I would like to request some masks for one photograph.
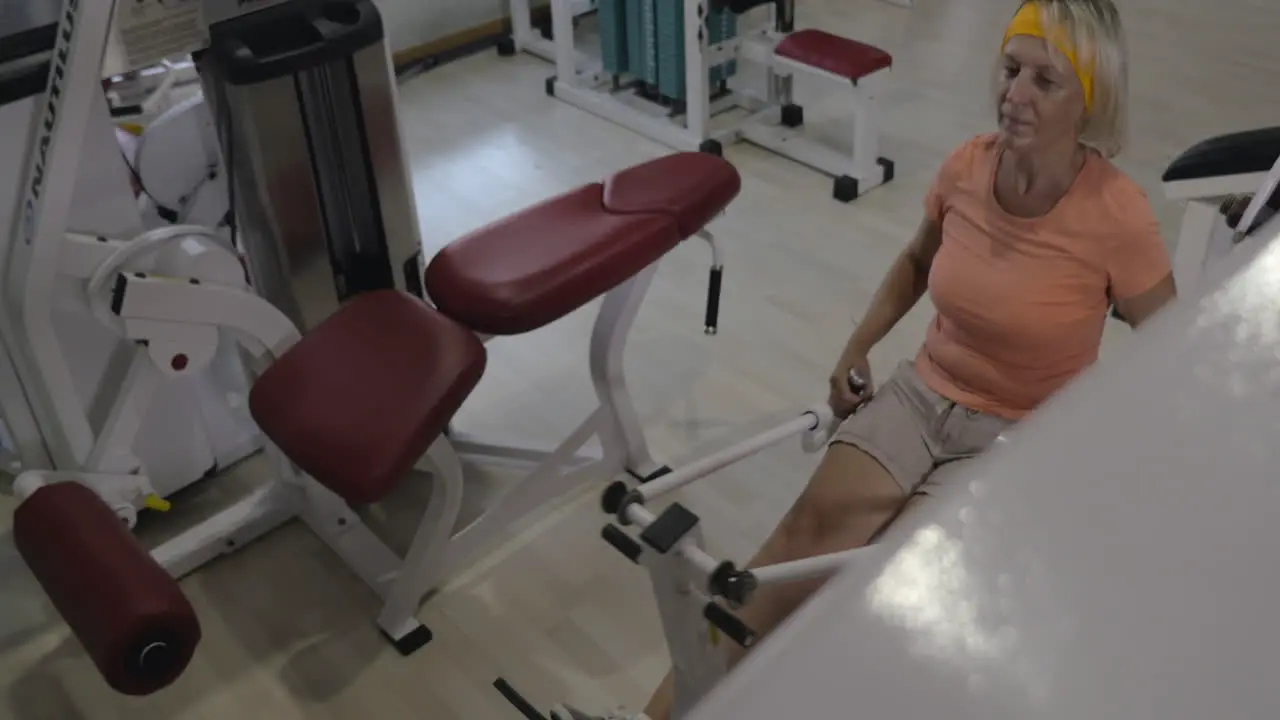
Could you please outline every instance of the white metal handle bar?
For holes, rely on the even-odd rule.
[[[782,441],[803,433],[830,437],[833,414],[829,406],[824,403],[810,408],[796,418],[734,445],[694,461],[670,473],[651,480],[635,489],[631,503],[650,502],[708,476],[717,471]]]
[[[652,479],[633,491],[625,504],[650,502],[707,476],[721,469],[796,435],[802,435],[802,446],[806,452],[816,452],[828,444],[839,423],[828,403],[821,402],[810,407],[798,417],[737,444],[702,458],[668,474]],[[849,376],[850,390],[860,395],[867,390],[867,383],[856,370],[851,370]],[[620,515],[619,519],[625,522],[626,518]]]

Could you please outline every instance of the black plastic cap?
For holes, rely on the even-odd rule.
[[[895,177],[895,164],[893,160],[883,157],[877,158],[877,163],[883,168],[883,183],[890,183]]]
[[[857,179],[847,175],[843,175],[834,179],[833,188],[833,198],[844,203],[848,203],[856,199],[859,195],[859,187]]]
[[[616,481],[605,488],[601,501],[601,506],[604,512],[609,515],[616,515],[621,509],[624,501],[629,491],[628,485],[621,481]]]
[[[128,281],[124,274],[118,274],[112,288],[111,297],[111,304],[110,308],[113,314],[119,315],[122,310],[125,294],[127,289]]]
[[[785,105],[781,108],[781,124],[786,127],[791,128],[796,128],[801,127],[804,123],[804,111],[802,106],[793,103]]]

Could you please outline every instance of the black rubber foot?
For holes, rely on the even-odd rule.
[[[884,183],[892,182],[895,176],[895,161],[882,157],[877,158],[877,162],[883,169],[883,178]]]
[[[844,203],[848,203],[856,199],[859,194],[858,180],[846,174],[836,178],[833,185],[833,198]]]
[[[718,141],[713,139],[709,139],[702,142],[699,146],[699,151],[705,153],[714,155],[719,157],[723,157],[723,145]]]
[[[804,125],[804,114],[803,107],[795,104],[786,104],[781,109],[781,124],[786,127],[791,128],[796,128]]]
[[[402,656],[409,656],[432,641],[433,635],[425,625],[421,625],[398,639],[390,637],[385,631],[381,632]]]
[[[555,88],[557,80],[557,76],[554,75],[547,78],[545,84],[545,91],[548,96],[555,97]]]
[[[513,57],[516,53],[516,46],[513,38],[508,36],[498,40],[496,47],[498,55],[504,57]]]
[[[630,475],[641,483],[646,483],[663,476],[670,474],[673,470],[668,466],[664,466],[646,476],[641,476],[634,471],[629,469],[627,471]]]

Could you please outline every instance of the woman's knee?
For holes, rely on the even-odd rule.
[[[836,444],[830,447],[805,489],[785,517],[781,528],[788,540],[803,555],[802,549],[813,548],[815,552],[833,552],[836,546],[851,548],[865,544],[900,511],[908,496],[890,473],[871,456],[852,445]]]

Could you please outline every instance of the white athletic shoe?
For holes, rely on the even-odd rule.
[[[551,710],[551,720],[651,720],[648,716],[643,713],[628,714],[622,711],[617,711],[603,715],[591,715],[566,705],[561,705]]]

